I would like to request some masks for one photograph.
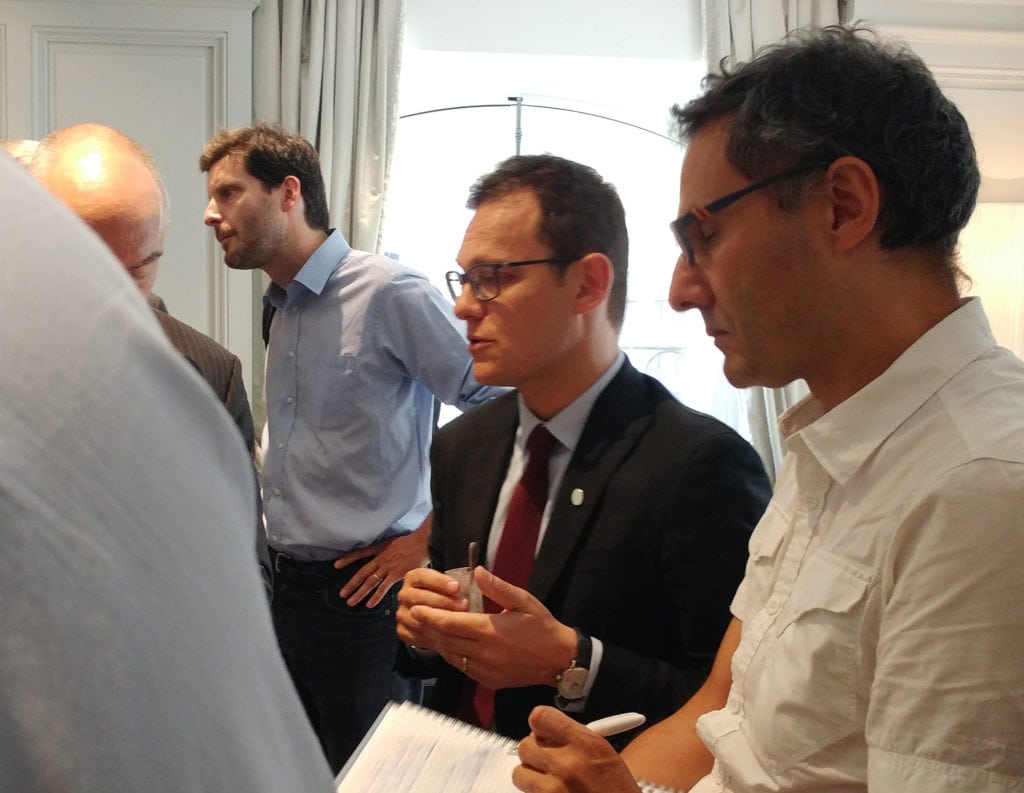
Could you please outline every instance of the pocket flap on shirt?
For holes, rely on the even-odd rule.
[[[821,610],[836,614],[844,614],[854,609],[863,598],[873,578],[873,571],[827,551],[819,550],[807,559],[798,574],[786,608],[786,617],[779,623],[782,628],[802,615],[815,610]]]
[[[761,520],[755,529],[748,544],[749,555],[752,560],[758,560],[774,558],[789,528],[790,521],[781,515],[770,515],[766,514]],[[772,512],[780,512],[774,501],[769,503],[768,510]]]

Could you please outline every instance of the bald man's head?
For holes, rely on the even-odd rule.
[[[97,124],[80,124],[56,131],[40,142],[31,163],[31,170],[42,183],[84,221],[103,239],[133,278],[144,295],[149,296],[156,278],[157,267],[163,248],[167,219],[166,195],[152,159],[136,142],[112,128]]]

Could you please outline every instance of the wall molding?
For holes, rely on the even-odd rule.
[[[984,0],[984,5],[991,6],[1003,6],[1020,7],[1024,8],[1024,0]],[[961,5],[965,4],[964,0],[920,0],[920,2],[930,3],[934,4]],[[973,1],[977,4],[977,0]]]
[[[959,49],[1003,47],[1010,48],[1024,48],[1024,31],[1000,31],[977,29],[963,29],[937,28],[922,26],[894,25],[885,25],[883,29],[886,34],[898,37],[912,43],[940,46]]]
[[[1024,67],[1013,69],[981,67],[951,67],[935,66],[931,70],[940,83],[946,87],[968,89],[1024,91]]]
[[[222,8],[253,12],[260,4],[261,0],[74,0],[75,5],[102,5],[109,6],[128,5],[139,7],[159,8],[164,7],[183,7]],[[66,5],[70,0],[32,0],[33,3],[42,5],[51,4],[55,5],[62,4]]]
[[[7,25],[0,21],[0,139],[5,139],[9,137],[8,126],[8,115],[7,100],[8,94],[7,77],[9,69],[7,67]]]
[[[39,26],[32,29],[33,84],[32,89],[33,129],[50,130],[57,127],[57,97],[54,89],[58,81],[59,60],[62,54],[93,52],[99,56],[128,51],[135,57],[159,56],[170,51],[180,57],[202,58],[205,62],[209,83],[205,88],[206,116],[210,122],[206,133],[209,138],[219,129],[228,125],[227,90],[227,33],[220,31],[158,30],[107,27],[89,28],[74,26]],[[210,297],[207,314],[208,334],[217,339],[227,339],[229,334],[230,306],[227,268],[216,266],[217,252],[211,247],[206,257],[204,278]]]
[[[226,59],[227,33],[221,32],[170,30],[149,30],[133,28],[93,28],[54,26],[40,26],[32,28],[33,74],[35,78],[33,87],[34,127],[49,130],[54,108],[46,99],[52,99],[47,92],[52,84],[56,58],[61,52],[60,45],[96,47],[98,51],[107,51],[112,47],[139,47],[141,55],[154,48],[167,47],[185,50],[197,49],[209,57],[212,78],[210,116],[216,125],[222,125],[226,118],[226,86],[227,76]]]

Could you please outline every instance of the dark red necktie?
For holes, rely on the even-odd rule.
[[[534,563],[541,522],[548,497],[549,482],[548,471],[549,460],[557,441],[544,425],[538,425],[531,433],[527,446],[528,456],[525,470],[511,497],[504,527],[492,568],[493,574],[518,587],[525,588]],[[474,689],[472,699],[472,721],[485,728],[490,728],[494,715],[494,691],[469,680],[466,685]],[[500,611],[499,606],[485,598],[485,610],[490,613]]]
[[[548,468],[551,453],[557,441],[544,425],[538,425],[532,432],[527,444],[528,456],[525,470],[510,499],[506,520],[492,569],[494,574],[518,587],[525,587],[534,563],[541,521],[547,500],[549,487]]]

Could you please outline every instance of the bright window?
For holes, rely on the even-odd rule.
[[[667,224],[677,214],[680,147],[670,138],[669,107],[697,93],[704,66],[698,61],[640,58],[466,52],[418,49],[407,39],[403,62],[399,127],[385,214],[383,249],[423,272],[447,295],[442,274],[452,267],[471,213],[464,207],[471,183],[516,151],[517,113],[521,153],[552,153],[590,165],[616,186],[625,206],[630,237],[629,294],[621,345],[636,367],[658,378],[687,405],[721,418],[749,438],[743,394],[730,386],[723,377],[721,356],[706,335],[700,313],[675,314],[667,304],[668,284],[677,253]],[[520,109],[509,97],[522,97]]]

